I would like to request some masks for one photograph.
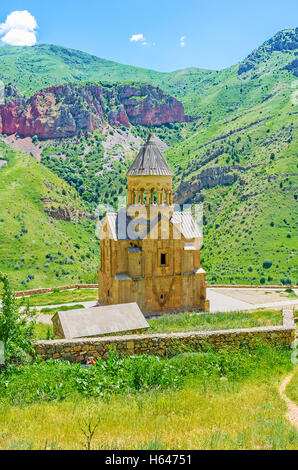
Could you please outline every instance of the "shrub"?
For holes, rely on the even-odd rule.
[[[285,289],[285,292],[292,294],[295,293],[292,288],[289,288]]]
[[[263,277],[261,277],[260,282],[260,284],[264,284],[266,281],[267,280]]]
[[[30,353],[33,349],[32,348],[31,341],[34,336],[35,312],[29,310],[29,303],[21,313],[19,308],[16,304],[14,293],[11,288],[7,276],[1,273],[0,274],[0,280],[3,284],[2,306],[0,310],[0,339],[4,345],[4,357],[6,365],[12,362],[22,363],[29,359],[26,353]]]
[[[263,268],[269,269],[272,265],[272,261],[270,260],[264,260],[263,264]]]

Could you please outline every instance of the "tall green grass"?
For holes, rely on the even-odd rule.
[[[284,417],[286,408],[278,393],[278,384],[292,368],[289,349],[262,346],[250,350],[218,352],[210,351],[203,354],[176,356],[172,358],[161,358],[141,356],[118,359],[113,353],[106,363],[98,362],[96,366],[87,369],[66,362],[50,361],[28,367],[12,368],[0,377],[0,426],[1,430],[0,449],[82,449],[86,447],[86,437],[82,431],[82,423],[99,423],[91,443],[91,449],[296,449],[298,444],[298,434]]]
[[[212,350],[202,353],[187,352],[170,358],[162,358],[151,355],[143,355],[120,358],[117,353],[111,350],[107,361],[98,358],[95,366],[88,368],[83,367],[79,364],[72,365],[66,361],[52,360],[21,367],[12,366],[0,376],[0,397],[2,403],[18,405],[44,401],[59,401],[68,398],[108,396],[112,394],[127,393],[134,393],[139,391],[158,390],[169,388],[173,390],[183,387],[186,383],[195,380],[200,387],[209,388],[217,388],[223,380],[233,383],[243,382],[249,378],[261,378],[265,381],[284,370],[291,370],[290,353],[287,348],[271,348],[267,346],[260,346],[254,349],[229,350],[218,352]]]
[[[244,328],[278,325],[282,324],[282,316],[281,311],[271,310],[259,310],[252,312],[242,312],[220,313],[209,314],[185,313],[166,315],[164,315],[154,318],[148,320],[150,327],[149,332],[154,333],[165,333],[182,331],[215,330],[223,329]]]

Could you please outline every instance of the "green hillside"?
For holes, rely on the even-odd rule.
[[[22,289],[70,284],[80,281],[95,281],[94,273],[99,262],[99,244],[96,240],[94,233],[94,222],[83,218],[81,214],[88,213],[75,190],[27,154],[13,151],[1,142],[0,147],[1,158],[9,161],[0,171],[0,270],[9,274],[15,288]],[[79,214],[78,221],[70,221],[58,220],[47,215],[45,210],[60,214],[66,213]]]
[[[41,45],[30,48],[0,47],[0,70],[5,82],[15,81],[20,89],[29,93],[50,84],[65,81],[98,80],[113,81],[137,80],[146,81],[159,86],[183,102],[186,112],[200,117],[192,123],[172,124],[153,129],[155,133],[170,146],[165,155],[175,172],[175,188],[179,202],[204,203],[204,246],[202,252],[202,264],[208,273],[208,281],[212,283],[286,284],[298,282],[296,247],[297,241],[295,222],[297,218],[297,101],[293,97],[297,83],[297,59],[298,29],[281,31],[258,48],[239,64],[218,72],[196,69],[189,69],[166,74],[113,63],[80,52],[54,46]],[[88,203],[100,201],[114,203],[125,190],[125,173],[132,155],[126,155],[122,162],[115,160],[113,150],[104,158],[102,149],[103,135],[91,135],[80,138],[79,142],[63,141],[47,143],[42,154],[42,163],[73,186]],[[141,126],[130,129],[132,133],[144,138],[146,131]],[[80,157],[84,153],[87,157],[84,166]],[[57,154],[66,155],[65,159],[56,159]],[[22,249],[30,254],[32,249],[27,246]],[[110,157],[111,163],[107,166],[106,159]],[[2,170],[3,175],[9,167]]]
[[[72,82],[92,81],[113,82],[137,81],[150,83],[159,86],[173,95],[183,97],[190,86],[190,95],[199,82],[210,79],[218,74],[214,71],[193,68],[169,73],[163,73],[151,70],[125,65],[110,61],[76,50],[65,48],[60,46],[43,44],[30,47],[14,46],[6,46],[0,47],[0,78],[5,84],[12,83],[17,84],[19,91],[29,96],[41,89],[51,85]]]
[[[213,117],[234,111],[240,106],[248,107],[264,97],[271,87],[271,81],[267,74],[271,76],[272,66],[279,70],[290,65],[290,69],[297,73],[297,61],[296,57],[298,29],[285,30],[278,33],[249,55],[244,61],[239,64],[220,71],[192,68],[166,73],[125,65],[99,58],[83,52],[54,45],[39,45],[28,47],[5,46],[0,48],[0,77],[6,84],[12,82],[16,83],[20,91],[29,95],[44,87],[59,83],[81,81],[103,81],[110,82],[137,81],[146,82],[157,85],[183,102],[188,113]],[[263,90],[258,86],[258,79],[262,74]],[[253,77],[254,81],[249,80]]]
[[[242,92],[244,98],[236,109],[225,112],[201,126],[189,137],[167,152],[167,157],[176,173],[175,184],[179,200],[186,202],[200,202],[204,204],[204,247],[202,253],[202,264],[207,271],[209,281],[216,283],[294,283],[298,283],[297,260],[297,184],[297,107],[293,100],[295,76],[283,66],[292,58],[292,52],[273,51],[255,61],[252,69],[240,75]],[[223,103],[223,110],[229,101],[228,96],[237,103],[239,88],[235,79],[232,75],[220,91],[204,99],[214,103]]]

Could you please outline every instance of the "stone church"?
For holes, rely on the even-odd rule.
[[[209,302],[206,298],[206,273],[200,266],[200,252],[202,236],[191,212],[174,211],[172,181],[174,175],[150,134],[127,173],[127,206],[114,213],[107,213],[100,230],[101,267],[99,271],[99,304],[103,305],[136,302],[144,314],[177,312],[198,310],[209,311]]]

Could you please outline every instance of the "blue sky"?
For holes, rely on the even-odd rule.
[[[219,69],[235,64],[241,60],[256,47],[280,30],[297,26],[298,8],[298,0],[183,0],[103,0],[11,0],[0,4],[0,35],[3,40],[0,44],[12,43],[21,31],[22,37],[31,44],[36,36],[37,43],[50,43],[81,50],[108,59],[124,63],[162,71],[170,71],[192,66],[204,68]],[[18,23],[15,27],[15,16],[6,19],[13,11],[27,11],[35,18],[26,17],[24,27]]]

